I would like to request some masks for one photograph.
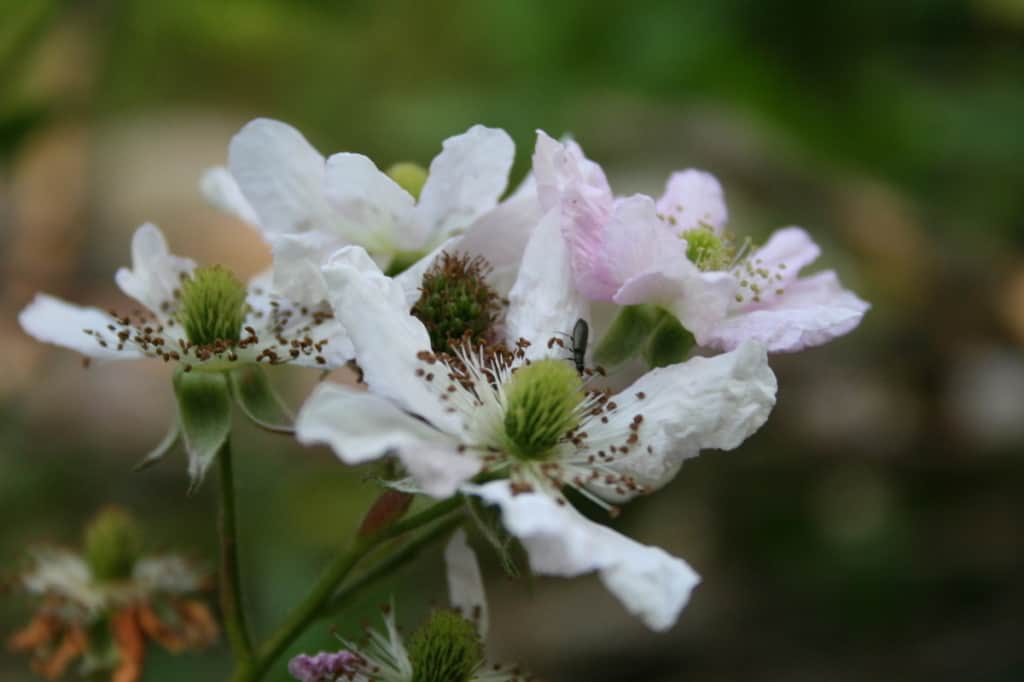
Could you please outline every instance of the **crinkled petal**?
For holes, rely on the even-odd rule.
[[[777,273],[782,277],[777,286],[785,287],[796,278],[800,271],[819,257],[821,250],[807,232],[801,228],[789,227],[775,231],[764,245],[751,255],[749,260],[754,267],[765,269],[773,275]]]
[[[507,295],[517,277],[527,243],[541,220],[540,206],[536,196],[536,191],[528,186],[526,190],[522,189],[490,211],[481,216],[453,246],[454,250],[472,255],[479,255],[486,259],[492,268],[488,281],[499,295]]]
[[[445,139],[441,153],[431,163],[427,180],[422,189],[416,209],[417,224],[422,226],[424,239],[436,244],[467,228],[479,217],[494,207],[505,190],[508,182],[508,175],[514,159],[514,143],[504,130],[475,125],[463,134]]]
[[[143,357],[142,353],[133,347],[118,351],[116,338],[108,330],[108,325],[116,324],[116,320],[109,314],[96,308],[76,306],[46,294],[37,294],[31,303],[19,313],[18,320],[25,332],[40,341],[70,349],[96,359],[113,360]],[[106,347],[101,346],[96,334],[86,334],[86,330],[99,333],[108,339]]]
[[[695,276],[699,270],[686,258],[686,242],[665,225],[658,217],[654,201],[645,195],[635,195],[616,202],[613,213],[605,227],[604,247],[608,250],[607,259],[613,280],[623,286],[613,296],[619,304],[652,303],[660,303],[676,295],[670,291],[651,290],[641,291],[636,282],[655,279],[669,281]]]
[[[613,199],[612,192],[602,169],[598,164],[586,158],[580,146],[572,141],[558,142],[539,129],[534,153],[532,158],[534,175],[539,202],[543,212],[562,205],[562,194],[570,186],[575,186],[578,192],[597,208],[607,213],[611,210]]]
[[[258,224],[267,234],[301,232],[311,230],[335,228],[337,221],[323,195],[325,159],[294,127],[279,121],[261,118],[249,122],[233,138],[229,146],[228,168],[245,198],[258,216]]]
[[[841,285],[834,271],[825,271],[809,277],[798,279],[785,287],[784,293],[760,307],[743,309],[734,313],[697,338],[701,345],[728,350],[736,347],[745,339],[754,339],[764,344],[770,352],[791,352],[823,344],[854,329],[871,306]]]
[[[200,178],[200,191],[213,206],[253,226],[258,226],[259,216],[245,197],[233,176],[225,167],[218,166],[207,169]]]
[[[537,573],[567,577],[598,571],[605,586],[616,596],[629,612],[638,617],[650,628],[657,631],[667,630],[674,624],[700,578],[689,565],[658,548],[640,544],[606,527],[587,520],[573,508],[557,504],[551,497],[538,493],[513,494],[508,481],[496,481],[479,486],[466,486],[466,490],[493,504],[501,505],[504,526],[522,542],[528,553],[531,568]]]
[[[422,491],[431,496],[442,498],[453,496],[460,485],[480,471],[481,463],[478,458],[457,452],[458,444],[452,437],[433,428],[419,419],[404,412],[385,397],[325,382],[319,386],[303,406],[296,420],[296,438],[306,445],[323,443],[329,445],[341,460],[349,464],[357,464],[376,459],[388,454],[396,454]]]
[[[573,143],[558,143],[539,130],[533,161],[541,207],[548,211],[557,208],[561,215],[561,231],[570,248],[572,269],[579,289],[589,298],[595,300],[610,300],[621,283],[614,275],[610,260],[613,256],[605,241],[605,228],[613,207],[613,197],[600,167],[585,158],[578,146]]]
[[[700,227],[710,228],[716,233],[720,233],[728,218],[727,211],[721,186],[716,178],[709,173],[693,169],[672,173],[667,183],[665,192],[657,204],[658,212],[671,222],[674,228],[684,231]]]
[[[355,352],[356,359],[364,373],[364,380],[372,390],[393,400],[410,412],[420,415],[436,426],[450,433],[460,433],[462,429],[461,417],[448,409],[441,398],[443,376],[433,383],[418,375],[438,370],[418,357],[421,352],[431,350],[429,335],[421,322],[410,314],[405,292],[399,283],[383,274],[362,247],[350,247],[341,249],[323,270],[328,289],[328,297],[339,323],[347,330]]]
[[[415,251],[422,248],[425,238],[413,221],[414,198],[382,171],[366,156],[353,153],[337,153],[327,159],[325,183],[326,196],[344,224],[346,233],[356,242],[373,252]]]
[[[606,467],[633,478],[648,489],[661,487],[673,478],[683,461],[706,449],[730,450],[738,446],[765,423],[775,403],[777,383],[762,345],[747,341],[734,351],[708,358],[697,357],[680,364],[651,370],[627,388],[614,395],[611,400],[618,407],[605,413],[607,420],[593,420],[587,425],[589,450],[611,452],[627,444],[632,433],[640,438],[625,455],[618,451]],[[607,499],[623,500],[632,495],[614,491],[614,487],[597,480],[590,487]],[[630,426],[639,415],[641,421],[636,429]]]
[[[313,231],[295,234],[275,234],[267,236],[273,253],[274,289],[291,300],[303,303],[314,304],[325,300],[327,292],[321,269],[329,256],[347,244],[345,238],[335,232],[325,231]]]
[[[468,544],[466,534],[462,528],[454,533],[445,550],[444,556],[445,560],[450,603],[456,609],[466,618],[472,620],[477,626],[481,639],[486,641],[489,622],[488,608],[481,571],[475,554]]]
[[[529,358],[545,355],[548,340],[557,334],[570,332],[577,319],[589,317],[589,305],[575,285],[569,266],[569,255],[566,243],[560,237],[557,211],[550,211],[541,222],[527,244],[519,274],[508,296],[510,302],[506,318],[506,332],[509,342],[513,344],[520,338],[530,341],[532,345],[526,350]]]
[[[189,275],[196,266],[193,260],[171,255],[164,234],[154,224],[146,223],[138,228],[133,236],[131,248],[132,260],[132,269],[120,268],[115,275],[115,281],[125,294],[132,297],[155,314],[165,316],[176,300],[175,291],[180,288],[183,276]]]

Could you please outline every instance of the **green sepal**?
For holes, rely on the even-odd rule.
[[[242,411],[255,425],[272,432],[290,434],[294,433],[294,417],[271,385],[263,368],[255,365],[246,365],[233,370],[228,373],[232,395]]]
[[[683,362],[695,344],[695,339],[692,333],[688,330],[672,315],[665,314],[661,321],[653,331],[643,349],[643,357],[650,368],[662,367]]]
[[[174,385],[178,406],[179,422],[188,456],[188,470],[190,478],[189,494],[193,493],[201,483],[207,470],[221,448],[227,441],[231,427],[231,393],[227,376],[224,372],[185,371],[180,366],[174,376]]]
[[[622,308],[595,349],[593,357],[595,362],[606,367],[613,367],[640,353],[645,343],[662,320],[669,314],[653,304],[630,305]]]
[[[145,456],[135,465],[132,470],[137,472],[149,468],[158,462],[179,442],[181,435],[181,429],[176,418],[161,441]]]

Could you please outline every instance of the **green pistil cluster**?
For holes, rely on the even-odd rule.
[[[440,610],[434,612],[426,623],[414,633],[408,647],[409,656],[413,669],[412,682],[467,682],[484,661],[484,648],[474,624],[452,611]]]
[[[699,227],[683,232],[680,236],[687,241],[687,258],[703,271],[709,271],[724,270],[730,268],[736,256],[736,250],[732,242],[717,235],[711,229],[704,227]]]
[[[135,522],[127,513],[120,509],[113,507],[101,511],[87,527],[85,533],[85,559],[94,578],[99,581],[123,580],[131,577],[134,566],[142,551],[142,534]]]
[[[190,343],[200,346],[207,346],[219,343],[234,343],[239,340],[247,309],[246,300],[246,288],[230,271],[219,266],[196,269],[191,278],[183,282],[177,319],[182,325]]]
[[[544,460],[564,437],[578,426],[579,417],[577,409],[585,398],[580,377],[568,363],[553,359],[545,359],[518,369],[506,387],[506,409],[504,419],[504,446],[511,455],[522,460]]]
[[[498,313],[499,303],[498,294],[485,282],[490,267],[482,257],[443,253],[437,261],[424,275],[421,287],[421,295],[411,311],[425,326],[429,334],[433,352],[451,353],[453,343],[458,342],[476,345],[485,342]]]

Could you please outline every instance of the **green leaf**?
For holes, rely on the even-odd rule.
[[[613,367],[640,353],[644,344],[661,321],[668,313],[653,305],[644,304],[623,307],[612,323],[609,329],[598,344],[593,355],[595,362],[606,367]]]
[[[683,362],[695,344],[695,337],[673,316],[666,313],[651,335],[643,349],[643,356],[649,367],[662,367]]]
[[[177,419],[175,419],[168,431],[159,444],[144,457],[133,467],[133,471],[141,471],[155,464],[163,458],[179,441],[181,434],[181,430]]]
[[[244,414],[256,425],[269,431],[289,434],[294,433],[294,421],[291,413],[272,387],[263,368],[255,365],[247,365],[231,371],[228,375],[233,396]]]
[[[194,492],[201,483],[207,470],[221,448],[227,441],[231,427],[231,396],[227,374],[221,372],[187,371],[179,367],[174,376],[174,385],[178,406],[179,422],[188,455],[188,471],[191,479],[189,493]]]

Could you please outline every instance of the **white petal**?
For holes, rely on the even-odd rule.
[[[684,171],[673,173],[668,180],[665,193],[657,202],[658,213],[676,220],[673,224],[680,232],[703,226],[710,228],[716,233],[720,233],[727,220],[728,215],[721,186],[715,177],[709,173],[693,169],[689,169]]]
[[[457,452],[458,443],[449,436],[408,414],[384,397],[330,383],[320,385],[302,407],[296,421],[296,438],[304,444],[327,443],[344,462],[355,465],[393,453],[397,455],[423,492],[434,497],[443,498],[452,496],[464,482],[476,474],[481,469],[481,461],[475,457]]]
[[[633,476],[639,483],[653,489],[662,486],[674,477],[683,460],[695,456],[703,449],[729,450],[738,446],[764,424],[775,403],[777,381],[768,364],[765,350],[759,343],[747,342],[734,351],[709,358],[698,357],[681,364],[651,370],[630,386],[611,398],[617,408],[605,414],[609,421],[593,420],[587,424],[589,449],[607,451],[610,445],[623,446],[633,431],[630,426],[638,414],[643,419],[636,430],[639,440],[626,455],[619,453],[609,467],[623,474]],[[606,486],[597,483],[592,489],[608,499],[623,499],[626,495],[616,494]]]
[[[480,486],[465,486],[466,490],[493,504],[501,505],[504,526],[521,541],[528,552],[531,567],[536,573],[569,577],[597,571],[606,587],[619,599],[630,613],[641,618],[646,625],[655,631],[665,631],[673,625],[700,579],[689,565],[658,548],[640,544],[606,527],[587,520],[573,508],[559,505],[551,497],[538,493],[513,494],[507,481],[496,481]]]
[[[427,236],[413,226],[412,215],[415,201],[411,195],[383,172],[367,156],[351,153],[337,153],[328,158],[325,181],[325,191],[328,199],[340,217],[350,238],[372,252],[416,251],[423,247]]]
[[[532,159],[533,169],[539,201],[544,211],[562,205],[563,193],[570,185],[575,186],[582,197],[605,212],[610,211],[613,198],[612,192],[602,169],[598,164],[585,157],[579,145],[571,141],[563,143],[556,141],[539,129]]]
[[[809,277],[798,279],[786,285],[783,294],[774,298],[771,302],[755,308],[738,310],[697,338],[705,346],[725,349],[734,348],[745,339],[753,339],[765,344],[770,352],[791,352],[823,344],[854,329],[871,306],[841,285],[834,271],[825,271]]]
[[[295,234],[274,234],[268,236],[273,255],[274,288],[282,295],[292,300],[303,303],[314,304],[325,300],[327,292],[321,269],[331,254],[347,244],[346,240],[336,232],[324,231],[312,231]]]
[[[485,212],[493,208],[506,188],[510,169],[514,159],[514,144],[506,131],[475,125],[465,133],[446,139],[441,152],[431,163],[427,180],[422,189],[416,209],[417,222],[424,227],[432,242],[437,243],[451,236],[455,231],[465,229]]]
[[[487,280],[500,295],[507,295],[514,282],[519,270],[527,243],[541,219],[540,205],[535,190],[521,190],[478,219],[459,240],[454,248],[461,252],[484,257],[493,269]]]
[[[465,531],[461,528],[454,533],[446,548],[444,555],[446,567],[450,604],[466,618],[472,620],[477,626],[481,639],[486,641],[489,624],[488,606],[485,595],[483,581],[479,565],[475,554],[468,544]]]
[[[57,595],[63,600],[70,601],[73,606],[84,608],[90,613],[96,613],[103,608],[108,598],[108,594],[97,586],[85,561],[78,555],[66,550],[51,548],[42,548],[31,551],[35,566],[22,578],[25,589],[31,593],[43,595]]]
[[[320,369],[331,369],[341,366],[353,357],[354,351],[344,328],[333,316],[329,305],[321,299],[319,304],[301,304],[279,295],[275,288],[272,273],[267,271],[252,278],[249,282],[247,300],[250,308],[245,324],[256,329],[258,338],[272,338],[279,335],[287,339],[308,337],[314,344],[326,342],[318,352],[308,348],[302,350],[299,356],[291,360],[291,364]],[[323,358],[324,362],[318,362],[317,357]],[[280,353],[282,349],[274,349]]]
[[[214,167],[206,170],[203,174],[200,181],[200,191],[213,206],[254,226],[259,226],[259,217],[242,192],[234,178],[225,167]]]
[[[527,352],[529,358],[546,355],[548,339],[558,334],[570,332],[577,319],[589,317],[589,305],[576,287],[569,261],[568,246],[561,237],[559,211],[554,209],[544,217],[527,244],[518,276],[508,296],[510,303],[506,319],[507,339],[512,343],[523,337],[532,343]]]
[[[33,301],[19,313],[18,320],[25,332],[38,340],[73,350],[93,358],[111,360],[144,357],[135,347],[117,351],[117,337],[108,329],[108,325],[116,324],[116,320],[109,314],[96,308],[76,306],[46,294],[37,294]],[[96,333],[105,338],[106,348],[100,345]],[[90,330],[95,334],[87,334],[84,330]]]
[[[259,217],[258,225],[267,233],[287,233],[321,229],[330,230],[337,222],[323,195],[325,158],[292,126],[271,119],[256,119],[247,124],[233,138],[229,146],[229,170],[250,205]]]
[[[195,267],[194,261],[172,255],[162,232],[155,225],[148,223],[138,228],[133,236],[131,248],[132,258],[132,269],[120,268],[115,275],[115,281],[124,293],[133,298],[157,315],[166,314],[167,307],[174,305],[176,299],[175,291],[180,288],[183,275],[189,274]]]
[[[660,276],[656,279],[668,282],[694,276],[700,271],[686,258],[686,242],[664,224],[658,217],[654,202],[651,198],[643,195],[635,195],[616,202],[614,211],[604,230],[604,246],[609,255],[608,260],[613,281],[625,283],[616,294],[616,301],[622,304],[661,303],[678,296],[678,283],[669,290],[649,289],[642,292],[636,284],[638,279],[646,279],[655,272]]]
[[[783,287],[796,278],[800,271],[819,257],[820,248],[806,231],[797,227],[789,227],[774,231],[767,243],[751,255],[750,259],[757,267],[769,270],[773,275],[778,272],[783,278],[778,285]]]
[[[443,383],[447,381],[446,371],[437,369],[442,365],[428,365],[417,357],[419,353],[431,350],[429,335],[421,322],[410,314],[405,292],[398,282],[384,275],[361,247],[346,247],[335,255],[323,271],[328,289],[328,298],[334,310],[336,318],[347,331],[366,382],[372,390],[393,400],[410,412],[421,416],[434,425],[451,433],[460,433],[462,429],[461,416],[450,411],[442,400]],[[433,383],[416,374],[417,370],[443,373]]]

